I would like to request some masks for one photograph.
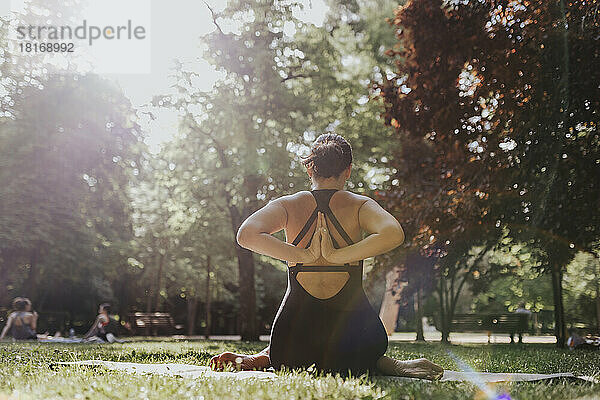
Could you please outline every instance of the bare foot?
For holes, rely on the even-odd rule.
[[[385,374],[406,377],[433,380],[439,380],[443,375],[443,368],[424,358],[403,361],[393,359],[384,355],[378,360],[377,365],[378,369]]]
[[[225,353],[212,357],[210,361],[210,367],[215,370],[223,370],[227,366],[231,366],[238,370],[262,370],[268,368],[270,365],[270,360],[268,356],[262,353],[251,355],[236,354],[229,352],[223,352]]]

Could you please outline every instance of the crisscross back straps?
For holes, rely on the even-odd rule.
[[[316,219],[319,211],[324,213],[329,219],[342,238],[350,245],[354,243],[333,213],[329,206],[330,199],[337,190],[338,189],[325,189],[321,190],[313,190],[311,192],[317,204],[315,209],[301,230],[293,241],[292,244],[296,246],[305,236]],[[339,249],[339,246],[332,237],[335,247]]]
[[[349,245],[353,244],[354,243],[350,237],[343,228],[329,207],[327,209],[327,213],[329,216],[331,221],[338,232],[347,243]],[[335,242],[332,236],[332,240]]]
[[[292,243],[295,246],[299,245],[298,244],[304,237],[316,219],[318,215],[318,208],[316,208],[311,215],[300,232],[298,234]]]
[[[330,199],[337,190],[338,189],[323,189],[319,190],[313,190],[311,192],[317,204],[315,209],[301,230],[293,241],[292,244],[296,246],[305,236],[316,219],[319,211],[325,214],[326,219],[328,218],[343,239],[350,245],[354,243],[333,213],[329,206]],[[340,248],[340,247],[336,240],[331,235],[332,242],[335,248]],[[309,247],[312,241],[312,237],[311,237],[305,248]],[[299,262],[296,266],[303,266]],[[349,263],[344,265],[349,266]]]

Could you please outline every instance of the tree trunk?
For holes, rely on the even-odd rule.
[[[254,282],[254,263],[252,253],[248,250],[242,248],[238,245],[236,251],[238,257],[239,279],[240,319],[240,332],[243,340],[258,340],[258,335],[256,323],[256,302]]]
[[[206,289],[206,300],[205,304],[206,310],[206,322],[205,335],[207,340],[211,332],[211,324],[212,320],[211,311],[211,290],[210,292],[211,287],[210,283],[211,265],[211,259],[209,254],[207,257],[207,266]]]
[[[195,331],[198,300],[199,299],[195,296],[191,297],[187,297],[187,335],[190,336],[194,335]]]
[[[597,321],[596,322],[597,328],[597,332],[600,333],[600,280],[597,276],[596,279],[596,299],[595,303],[596,307],[596,317]]]
[[[449,343],[449,324],[447,320],[447,313],[445,297],[445,291],[444,278],[440,277],[439,293],[440,303],[441,330],[442,335],[441,339],[442,343]]]
[[[130,287],[130,282],[136,281],[136,275],[125,272],[124,275],[126,278],[125,280],[121,279],[117,280],[114,285],[118,287],[119,297],[118,295],[119,302],[118,313],[123,319],[131,309],[131,306],[133,302],[132,299],[133,294]],[[126,265],[122,267],[124,271],[127,271],[127,267]]]
[[[238,262],[239,280],[239,322],[239,327],[242,340],[249,340],[254,341],[258,340],[258,334],[256,320],[256,294],[255,292],[254,261],[252,252],[239,246],[236,241],[235,245]],[[234,237],[237,237],[237,232],[242,222],[242,216],[239,211],[235,206],[229,206]]]
[[[597,332],[599,332],[600,334],[600,283],[598,277],[596,280],[596,299],[595,304],[596,304]]]
[[[26,295],[31,301],[35,303],[38,298],[37,282],[38,278],[39,270],[39,266],[37,265],[39,250],[36,248],[31,251],[30,257],[30,267],[26,283],[25,290]]]
[[[561,348],[565,346],[566,341],[565,326],[564,316],[562,284],[562,273],[561,266],[556,263],[552,263],[552,280],[554,303],[555,329],[555,334],[557,341],[557,346]]]
[[[15,263],[15,257],[11,251],[6,250],[1,253],[0,274],[0,307],[4,306],[8,306],[10,300],[8,296],[9,275],[8,271],[16,270]]]
[[[596,297],[595,301],[596,309],[596,316],[597,322],[596,320],[597,331],[600,335],[600,260],[596,255],[596,261],[594,270],[595,270],[594,276],[596,287]]]
[[[419,287],[416,291],[414,297],[414,303],[416,323],[416,341],[425,341],[424,337],[423,326],[422,298],[422,289]]]
[[[398,302],[400,298],[400,291],[397,286],[397,281],[399,274],[399,267],[395,267],[385,275],[385,279],[386,281],[385,290],[380,308],[379,317],[381,320],[388,336],[391,336],[395,330],[400,306]]]
[[[151,290],[147,290],[146,301],[146,312],[148,313],[152,312],[152,292]]]
[[[441,342],[447,344],[449,343],[449,333],[447,329],[444,329],[442,332]]]
[[[165,254],[160,254],[159,257],[159,265],[156,280],[155,306],[155,311],[160,311],[161,307],[161,294],[162,278],[165,258]]]
[[[238,261],[239,280],[238,284],[239,290],[239,303],[240,307],[239,312],[240,331],[242,340],[258,340],[258,333],[256,321],[256,300],[254,270],[254,261],[252,253],[248,250],[243,248],[235,241],[236,254]],[[236,238],[238,230],[244,220],[249,214],[249,204],[243,205],[242,214],[233,201],[233,196],[223,186],[223,193],[230,215],[230,220],[234,238]],[[244,175],[244,186],[245,192],[251,194],[248,198],[256,197],[255,195],[258,188],[258,183],[264,178],[258,175],[254,176]],[[223,147],[212,136],[208,135],[215,145],[220,159],[224,168],[228,168],[230,164]]]
[[[3,305],[8,304],[8,299],[7,294],[8,290],[7,286],[8,286],[7,278],[6,269],[4,266],[4,260],[0,265],[0,307],[5,306]]]

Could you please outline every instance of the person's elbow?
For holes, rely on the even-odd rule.
[[[255,233],[251,226],[247,224],[243,224],[238,230],[236,237],[236,240],[239,245],[244,248],[248,248],[250,247]]]
[[[403,243],[405,239],[405,235],[403,229],[399,223],[394,223],[396,224],[391,224],[387,226],[382,230],[381,234],[389,241],[390,245],[394,248],[399,246]]]

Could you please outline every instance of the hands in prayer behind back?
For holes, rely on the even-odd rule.
[[[321,257],[330,262],[335,264],[335,256],[338,250],[333,245],[332,239],[328,230],[324,214],[322,212],[318,212],[317,223],[314,234],[312,238],[310,246],[306,249],[306,258],[301,262],[309,264],[316,261]]]

